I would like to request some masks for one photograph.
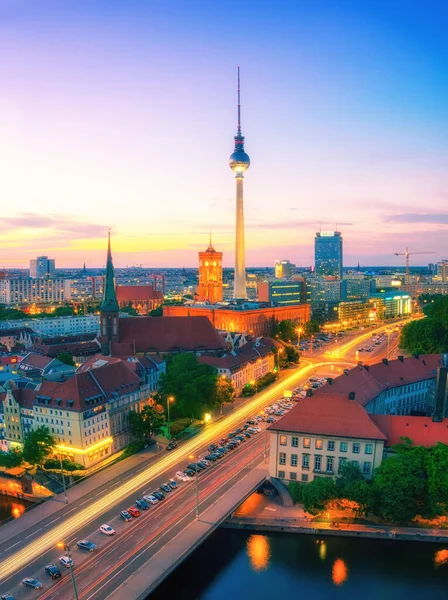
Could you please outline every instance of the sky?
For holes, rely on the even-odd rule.
[[[111,227],[115,266],[140,265],[151,267],[197,266],[197,252],[207,247],[210,230],[216,249],[224,252],[224,266],[234,265],[235,179],[227,164],[236,131],[236,72],[241,67],[242,127],[251,164],[244,181],[247,265],[272,265],[276,259],[288,259],[301,266],[313,265],[315,231],[339,229],[343,233],[345,265],[397,265],[405,261],[393,254],[405,250],[434,253],[411,257],[411,264],[427,264],[448,256],[448,3],[444,0],[250,0],[236,4],[199,0],[0,0],[0,267],[26,267],[30,258],[43,254],[54,257],[58,267],[104,266],[107,231]]]

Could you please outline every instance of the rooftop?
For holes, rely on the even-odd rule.
[[[388,438],[387,446],[392,446],[398,444],[402,441],[400,438],[410,438],[415,445],[426,446],[432,446],[439,442],[448,445],[448,419],[446,418],[439,422],[433,422],[430,417],[414,416],[388,415],[370,415],[373,421]]]

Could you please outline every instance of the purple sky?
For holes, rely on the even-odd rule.
[[[242,66],[242,125],[252,165],[245,178],[245,201],[247,265],[266,265],[284,257],[300,265],[313,265],[314,232],[337,227],[343,232],[345,265],[402,264],[394,254],[407,246],[414,251],[434,251],[433,255],[414,256],[411,264],[424,264],[448,257],[448,5],[436,0],[391,0],[247,1],[232,11],[228,4],[191,0],[106,0],[81,3],[77,0],[0,0],[0,199],[0,266],[27,266],[29,258],[44,253],[56,258],[57,266],[104,265],[107,228],[112,227],[115,265],[196,266],[197,251],[207,246],[210,229],[216,248],[223,251],[225,266],[233,266],[235,182],[227,163],[236,129],[236,66]]]

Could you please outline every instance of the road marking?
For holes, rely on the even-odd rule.
[[[43,529],[41,528],[40,528],[36,530],[24,538],[27,539],[34,535]]]
[[[86,500],[80,504],[79,507],[80,507],[87,503],[88,502],[90,501],[88,500]]]
[[[5,552],[16,546],[20,543],[20,540],[11,546],[5,549]]]
[[[60,517],[57,517],[57,518],[53,520],[46,525],[44,526],[47,527],[53,523],[60,519]]]
[[[75,509],[76,511],[78,507],[75,507],[70,510],[66,512],[64,516],[65,516],[74,511]]]
[[[266,510],[276,512],[277,509],[272,508],[268,507],[265,507],[264,510]]]

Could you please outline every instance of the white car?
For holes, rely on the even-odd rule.
[[[184,473],[180,471],[176,472],[176,479],[180,480],[178,481],[186,482],[190,480],[189,476]]]
[[[208,466],[212,463],[210,461],[204,458],[203,458],[199,461],[205,464],[207,466]]]
[[[60,556],[59,561],[60,563],[67,568],[74,567],[74,561],[67,556],[65,555],[61,557]]]
[[[115,534],[115,530],[109,525],[108,524],[104,524],[100,526],[100,532],[106,535],[110,536]]]
[[[260,429],[259,428],[251,427],[247,430],[247,431],[252,434],[256,434],[258,433]]]
[[[155,496],[151,495],[147,495],[143,496],[143,498],[144,500],[152,505],[156,504],[158,503],[158,499]]]

